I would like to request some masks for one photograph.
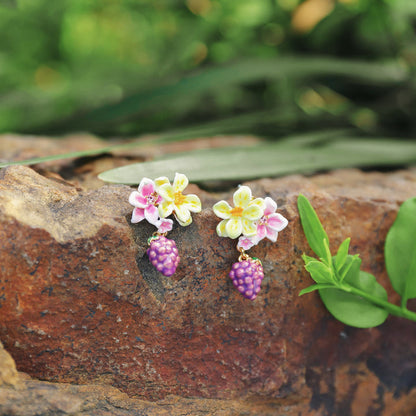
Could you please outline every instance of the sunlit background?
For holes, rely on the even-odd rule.
[[[126,136],[206,125],[217,126],[219,131],[240,131],[277,137],[289,132],[330,127],[355,127],[369,134],[394,135],[411,138],[416,129],[415,81],[416,49],[416,2],[411,0],[148,0],[0,0],[0,132],[60,135],[72,131],[87,131],[104,136]]]

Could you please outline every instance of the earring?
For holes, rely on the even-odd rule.
[[[133,223],[138,223],[145,219],[156,227],[157,231],[148,239],[148,246],[147,255],[155,268],[165,276],[170,276],[174,274],[180,260],[175,241],[170,239],[166,238],[166,234],[173,229],[173,220],[166,218],[172,214],[181,226],[187,226],[192,223],[191,211],[196,213],[201,211],[201,204],[200,199],[194,194],[184,195],[183,192],[189,183],[188,179],[184,174],[176,173],[172,185],[167,177],[160,177],[154,180],[143,178],[140,183],[137,191],[133,191],[129,197],[129,203],[134,206],[131,221]]]
[[[277,241],[278,233],[287,226],[288,220],[280,214],[275,212],[277,208],[277,204],[270,197],[253,199],[251,189],[247,186],[240,186],[234,194],[233,199],[234,207],[231,207],[226,201],[222,200],[216,203],[213,207],[213,211],[222,221],[217,225],[216,229],[218,236],[234,239],[239,238],[237,246],[240,255],[237,262],[233,264],[229,276],[237,290],[246,298],[253,301],[261,290],[261,283],[264,277],[263,269],[261,261],[255,257],[251,257],[245,252],[259,243],[262,239],[267,238],[273,242]]]

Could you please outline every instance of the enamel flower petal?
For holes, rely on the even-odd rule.
[[[227,235],[231,238],[234,239],[240,236],[243,230],[243,226],[242,223],[241,218],[237,218],[233,217],[228,220],[226,225],[225,227]]]
[[[231,206],[225,201],[223,200],[218,202],[213,206],[213,210],[216,215],[220,218],[225,219],[229,219],[231,216]]]
[[[131,223],[137,223],[141,221],[145,218],[144,210],[145,209],[136,207],[133,211],[131,221]]]
[[[237,189],[233,196],[234,207],[232,207],[226,201],[222,200],[213,205],[213,210],[216,215],[224,221],[217,229],[217,234],[220,236],[227,236],[233,239],[238,237],[242,234],[246,236],[251,236],[256,234],[256,226],[255,221],[262,217],[264,206],[264,201],[258,198],[254,200],[252,198],[252,192],[248,186],[242,186]]]
[[[176,172],[173,184],[173,187],[176,192],[183,192],[188,185],[189,181],[187,177],[183,174],[177,173]]]
[[[240,207],[244,208],[248,206],[252,199],[252,194],[251,189],[247,186],[242,186],[234,193],[233,198],[234,205]]]
[[[156,225],[159,220],[159,215],[157,206],[160,202],[160,198],[155,189],[155,185],[153,181],[147,178],[143,178],[140,183],[137,191],[130,192],[129,203],[135,207],[132,214],[131,223],[137,223],[145,219],[150,223],[156,226]]]
[[[277,231],[282,231],[288,224],[288,220],[280,214],[278,213],[273,213],[268,216],[268,223],[269,227]]]
[[[196,213],[200,212],[202,208],[200,198],[193,194],[190,194],[185,196],[185,200],[184,205],[189,211]]]
[[[165,218],[173,213],[175,217],[181,226],[188,226],[192,221],[191,212],[201,212],[201,203],[199,198],[195,194],[185,195],[182,193],[189,183],[188,179],[184,174],[176,173],[173,183],[172,185],[167,178],[162,177],[155,180],[156,188],[157,192],[159,193],[163,200],[159,205],[159,214],[161,218]]]

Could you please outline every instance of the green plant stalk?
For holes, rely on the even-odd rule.
[[[416,313],[411,311],[406,308],[400,307],[389,302],[378,298],[367,293],[359,289],[344,283],[338,287],[341,289],[361,297],[389,312],[392,315],[409,319],[416,322]]]

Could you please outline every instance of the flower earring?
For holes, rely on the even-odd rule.
[[[184,195],[183,192],[189,183],[188,179],[184,174],[176,173],[172,185],[167,177],[160,177],[154,180],[143,178],[140,183],[137,191],[133,191],[129,197],[129,203],[134,206],[131,221],[133,223],[138,223],[145,219],[150,223],[157,227],[157,231],[148,239],[148,246],[147,255],[155,268],[165,276],[170,276],[174,274],[180,260],[175,241],[166,238],[166,234],[173,229],[173,220],[166,218],[172,214],[181,226],[186,226],[192,223],[191,211],[196,213],[201,211],[201,203],[199,198],[195,195]]]
[[[277,240],[278,232],[284,229],[288,225],[288,220],[280,214],[275,212],[277,208],[277,204],[270,197],[253,199],[251,189],[247,186],[240,186],[233,196],[234,207],[231,207],[226,201],[222,200],[216,203],[213,207],[214,213],[223,220],[218,224],[216,230],[219,237],[228,237],[234,239],[239,238],[237,248],[240,253],[238,260],[232,267],[229,275],[238,291],[246,298],[250,300],[254,300],[260,291],[262,281],[264,276],[262,264],[259,259],[250,256],[245,252],[259,243],[262,239],[267,238],[273,242]]]

